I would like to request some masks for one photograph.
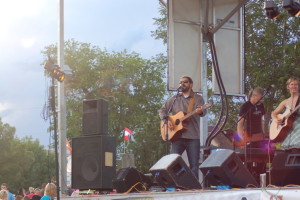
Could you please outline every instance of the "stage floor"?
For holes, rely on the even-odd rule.
[[[192,190],[184,191],[162,192],[152,192],[132,193],[128,193],[100,195],[84,195],[73,197],[61,197],[62,200],[132,200],[194,200],[300,200],[300,186],[295,186],[293,187],[260,188],[242,189],[214,190]]]

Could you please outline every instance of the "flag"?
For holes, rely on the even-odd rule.
[[[67,138],[66,141],[66,149],[68,149],[69,150],[71,155],[72,155],[72,149],[68,140]]]
[[[125,127],[124,130],[124,138],[125,142],[127,140],[129,140],[130,135],[132,135],[133,134],[131,130]]]

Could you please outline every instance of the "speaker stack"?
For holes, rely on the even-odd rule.
[[[112,180],[116,178],[116,138],[114,137],[108,136],[108,104],[106,100],[102,99],[97,99],[93,100],[87,100],[83,101],[83,125],[82,137],[72,138],[72,188],[81,189],[113,190]]]
[[[207,186],[216,186],[225,185],[233,187],[242,187],[244,188],[248,186],[258,186],[258,184],[247,168],[243,164],[241,160],[234,151],[226,149],[222,149],[211,153],[205,161],[200,165],[200,169],[203,174],[204,180]]]
[[[187,165],[179,154],[170,154],[163,157],[154,165],[150,168],[150,171],[158,185],[165,188],[170,187],[175,187],[185,189],[201,189],[201,185],[200,183]]]

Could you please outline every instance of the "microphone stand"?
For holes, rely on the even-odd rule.
[[[169,131],[168,125],[168,121],[169,121],[168,117],[171,112],[171,111],[173,108],[175,102],[179,94],[181,86],[177,89],[177,92],[173,101],[167,113],[166,114],[166,115],[163,120],[164,122],[164,123],[161,128],[164,128],[162,127],[166,126],[166,132],[165,139],[166,137],[165,142],[166,140],[165,146],[166,154],[168,154],[168,140],[169,142],[168,135],[168,129]]]

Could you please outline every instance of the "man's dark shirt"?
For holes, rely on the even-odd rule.
[[[262,117],[265,113],[265,109],[263,103],[256,104],[255,107],[249,100],[242,105],[240,109],[239,116],[241,117],[246,113],[247,113],[244,117],[246,121],[245,120],[244,126],[244,130],[248,130],[246,131],[251,135],[258,133],[263,133],[262,126]]]

